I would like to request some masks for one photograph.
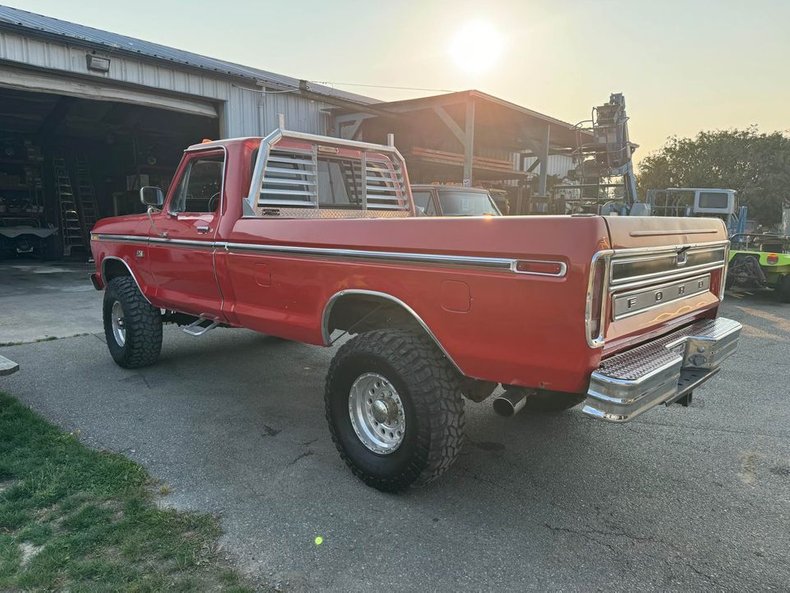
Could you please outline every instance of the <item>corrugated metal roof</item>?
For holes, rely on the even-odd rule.
[[[23,29],[29,34],[34,32],[43,35],[63,37],[102,48],[107,51],[116,51],[140,55],[149,58],[166,61],[222,75],[245,79],[256,82],[260,81],[278,87],[289,89],[300,89],[299,79],[233,63],[126,36],[6,6],[0,6],[0,25],[14,29]],[[378,103],[378,99],[334,89],[323,85],[308,82],[307,89],[311,92],[348,101],[364,104]]]

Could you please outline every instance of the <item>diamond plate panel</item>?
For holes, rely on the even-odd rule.
[[[729,319],[719,318],[698,322],[669,334],[659,339],[637,347],[602,361],[597,372],[610,378],[625,380],[635,380],[663,367],[682,359],[686,340],[691,337],[719,341],[740,329],[740,323]]]

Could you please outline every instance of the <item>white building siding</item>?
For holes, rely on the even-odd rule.
[[[279,92],[263,93],[261,88],[234,82],[226,76],[198,72],[179,64],[147,59],[140,59],[123,54],[96,52],[110,57],[110,68],[107,74],[92,73],[87,67],[86,56],[92,50],[65,39],[63,43],[21,35],[12,31],[0,30],[0,62],[19,67],[19,72],[32,67],[60,77],[66,77],[87,85],[114,86],[120,89],[132,84],[137,92],[165,93],[191,100],[201,100],[214,105],[219,116],[221,133],[227,137],[266,135],[278,126],[278,113],[284,113],[287,128],[312,133],[326,133],[325,115],[321,112],[330,106],[302,96],[295,92]],[[173,109],[172,102],[164,107]],[[0,76],[0,86],[4,82]]]
[[[278,114],[282,113],[285,118],[285,124],[288,129],[297,129],[305,132],[321,134],[326,134],[325,115],[320,112],[330,106],[321,103],[306,99],[294,93],[271,92],[261,96],[261,119],[262,127],[268,130],[274,130],[278,125]]]

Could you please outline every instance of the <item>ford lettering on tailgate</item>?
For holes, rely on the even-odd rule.
[[[614,318],[618,319],[641,312],[652,307],[698,294],[706,292],[710,289],[710,274],[701,276],[630,292],[619,295],[614,298]]]

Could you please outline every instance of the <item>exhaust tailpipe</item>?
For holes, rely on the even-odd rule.
[[[496,413],[504,417],[511,417],[518,413],[525,407],[526,401],[531,392],[521,388],[515,389],[508,389],[500,396],[493,401],[493,408]]]

